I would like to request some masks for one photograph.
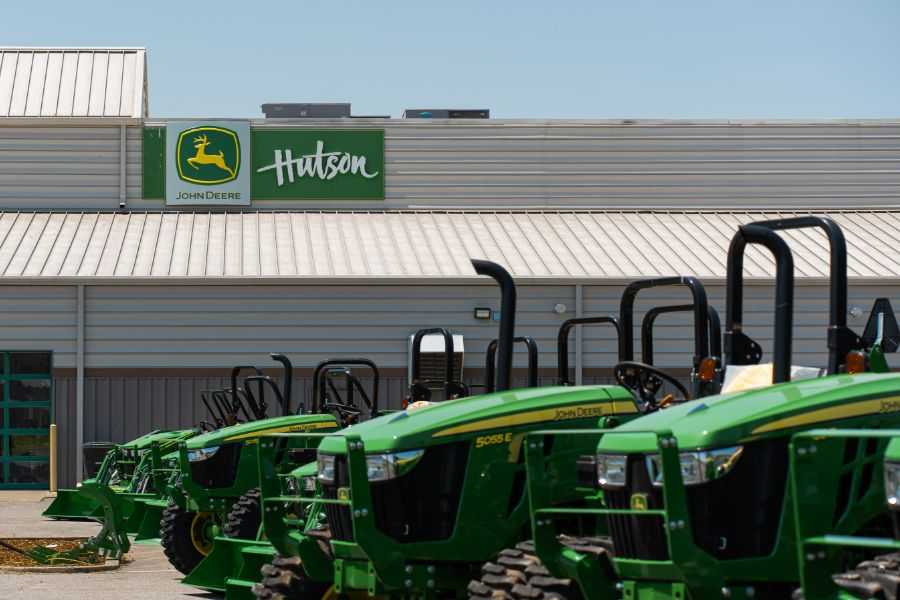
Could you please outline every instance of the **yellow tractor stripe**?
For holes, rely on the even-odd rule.
[[[510,415],[485,419],[448,428],[434,433],[432,437],[440,437],[506,427],[512,427],[537,423],[608,416],[615,414],[632,414],[637,412],[635,405],[629,401],[606,401],[585,404],[565,406],[536,410]]]
[[[323,421],[321,422],[290,425],[268,429],[255,431],[233,436],[226,438],[223,442],[230,442],[242,440],[250,438],[257,438],[264,435],[280,433],[290,433],[305,432],[319,429],[332,428],[336,429],[338,425],[333,421]]]
[[[900,408],[900,396],[892,396],[855,402],[828,407],[806,413],[794,415],[759,426],[752,431],[753,435],[779,430],[825,422],[881,413],[897,412]]]

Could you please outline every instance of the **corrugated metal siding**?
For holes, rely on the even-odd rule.
[[[759,123],[638,123],[587,121],[536,121],[434,122],[341,120],[288,123],[279,126],[324,128],[385,128],[386,194],[384,201],[277,201],[253,202],[256,208],[383,208],[448,207],[619,208],[676,207],[799,208],[896,207],[900,202],[900,122],[832,122],[797,124]],[[0,167],[9,156],[21,154],[45,167],[50,178],[19,185],[0,180],[0,206],[21,207],[24,201],[35,208],[117,209],[118,189],[109,190],[108,171],[93,173],[80,170],[81,165],[98,160],[93,153],[118,156],[118,133],[104,143],[92,138],[91,128],[56,126],[46,128],[4,127],[0,118]],[[161,200],[142,200],[140,187],[141,129],[133,126],[128,133],[128,201],[130,208],[161,208]],[[60,176],[74,171],[82,177]]]
[[[77,291],[74,286],[15,286],[5,285],[0,287],[0,350],[52,350],[54,354],[54,367],[59,368],[70,368],[75,366],[76,339],[77,320],[76,315]]]
[[[640,212],[423,212],[195,213],[0,213],[0,277],[76,281],[172,278],[207,283],[226,278],[320,282],[332,280],[416,280],[477,279],[469,258],[486,258],[504,265],[520,281],[628,280],[641,277],[684,274],[722,280],[729,243],[739,224],[793,215],[789,213],[681,212],[670,211]],[[900,227],[900,212],[832,212],[847,236],[851,277],[900,277],[900,255],[891,251]],[[828,274],[826,237],[816,229],[784,233],[793,248],[797,277],[824,277]],[[746,272],[749,277],[768,277],[775,271],[771,256],[755,247],[747,251]]]
[[[141,118],[147,116],[146,69],[146,54],[144,49],[0,48],[0,117],[120,117]]]
[[[269,362],[268,352],[284,352],[299,366],[311,368],[321,360],[337,356],[367,356],[383,367],[405,367],[407,363],[408,336],[421,327],[445,326],[466,337],[466,367],[482,368],[486,344],[497,335],[497,323],[473,320],[473,309],[478,306],[499,307],[499,294],[494,286],[429,286],[91,286],[86,288],[86,367],[91,368],[176,368],[227,367],[242,363]],[[574,312],[574,286],[520,286],[517,319],[519,334],[535,336],[542,348],[541,365],[555,366],[555,334],[564,317],[553,313],[554,304],[563,302]]]
[[[58,462],[58,482],[61,487],[72,487],[80,477],[76,464],[77,441],[76,420],[76,379],[72,376],[56,376],[54,380],[53,422],[57,424],[58,446],[57,458]]]
[[[117,208],[120,194],[120,126],[47,127],[24,126],[3,127],[0,120],[0,207],[61,208]],[[126,136],[126,190],[130,198],[140,194],[141,180],[141,129],[129,126]]]
[[[801,207],[896,206],[900,197],[900,126],[899,122],[732,123],[620,121],[492,120],[479,121],[325,121],[290,123],[296,127],[385,127],[386,207],[569,207]],[[280,201],[255,204],[275,208],[285,206]],[[348,207],[343,200],[330,206]]]

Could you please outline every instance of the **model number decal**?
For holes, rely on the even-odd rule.
[[[557,409],[553,417],[554,420],[562,420],[577,419],[593,417],[599,417],[604,416],[604,412],[603,407],[594,406],[592,407],[585,407],[579,406],[577,407],[565,408]]]
[[[482,448],[486,446],[506,443],[510,443],[512,440],[512,433],[508,432],[506,433],[501,433],[484,436],[480,436],[475,439],[475,448]]]

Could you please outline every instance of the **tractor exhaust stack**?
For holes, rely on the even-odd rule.
[[[516,302],[516,289],[512,277],[508,271],[498,264],[490,261],[472,259],[471,262],[477,274],[492,277],[499,285],[501,292],[501,314],[498,339],[497,376],[496,391],[504,391],[511,388],[512,350],[514,337]]]

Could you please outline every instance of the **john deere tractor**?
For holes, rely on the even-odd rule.
[[[462,596],[482,561],[493,559],[502,548],[528,537],[528,513],[522,448],[526,433],[549,424],[577,428],[602,422],[608,428],[654,408],[621,386],[595,386],[510,389],[516,294],[511,276],[499,264],[473,259],[474,271],[497,280],[502,294],[497,354],[495,392],[446,402],[412,404],[406,409],[332,434],[282,435],[260,441],[265,533],[281,555],[263,569],[263,582],[253,587],[257,598],[303,598],[330,593],[406,596]],[[717,359],[710,355],[706,294],[698,281],[692,278],[673,278],[658,282],[639,282],[629,289],[622,304],[630,307],[637,290],[656,285],[685,285],[693,292],[696,336],[692,382],[697,390],[715,386]],[[295,493],[286,494],[267,458],[287,439],[318,445],[317,466],[295,470]],[[560,437],[545,455],[556,471],[574,488],[576,475],[565,467],[593,445]],[[619,374],[621,380],[646,394],[661,388],[663,381],[654,375],[635,376],[631,371],[631,328],[618,336],[620,360],[627,361]],[[607,323],[619,330],[618,319],[603,316],[565,323],[560,332],[559,380],[569,381],[567,335],[575,324]],[[577,496],[566,489],[552,500],[555,506],[580,505]],[[285,519],[285,506],[306,506],[304,521]],[[691,396],[683,384],[671,377],[676,393]],[[706,380],[701,377],[700,365],[708,365]],[[629,307],[621,320],[632,323]]]
[[[726,369],[759,363],[763,351],[743,330],[743,260],[746,247],[759,244],[771,252],[776,262],[774,364],[754,367],[769,374],[771,385],[693,400],[631,421],[615,429],[537,432],[525,441],[534,546],[512,547],[470,587],[472,598],[500,595],[525,598],[674,599],[752,598],[789,599],[800,582],[789,447],[792,435],[816,427],[881,428],[900,426],[900,374],[864,372],[867,360],[865,340],[847,328],[846,246],[840,228],[827,218],[805,217],[741,225],[729,248],[725,347]],[[778,230],[813,227],[825,231],[831,246],[830,322],[827,330],[828,360],[825,376],[792,382],[793,256]],[[555,500],[572,487],[567,474],[583,468],[587,458],[596,492],[603,495],[602,506],[559,508]],[[593,441],[592,454],[563,468],[547,457],[548,448],[576,439]],[[842,533],[862,533],[879,514],[869,506],[854,504],[852,512],[840,524]],[[844,474],[839,455],[819,473],[827,481]],[[593,519],[590,538],[571,528],[573,518]],[[851,462],[866,472],[857,449]]]
[[[179,443],[201,433],[240,423],[266,417],[260,411],[264,390],[260,387],[258,398],[238,387],[237,381],[240,374],[248,369],[262,376],[262,371],[252,366],[235,366],[231,373],[231,389],[202,391],[201,398],[211,421],[202,420],[194,428],[182,430],[153,431],[124,444],[114,445],[106,452],[95,472],[86,473],[87,479],[103,483],[112,495],[105,494],[101,497],[121,498],[125,503],[117,509],[128,533],[142,535],[141,525],[148,520],[157,522],[144,526],[150,537],[157,537],[159,514],[147,511],[148,503],[158,499],[163,492],[158,471],[171,466],[172,457],[168,456],[165,466],[160,459],[175,451]],[[46,517],[63,520],[102,519],[106,513],[96,494],[81,487],[59,490],[55,499],[42,514]],[[276,360],[284,360],[283,355],[271,355]],[[97,444],[94,449],[109,447],[105,444]]]

